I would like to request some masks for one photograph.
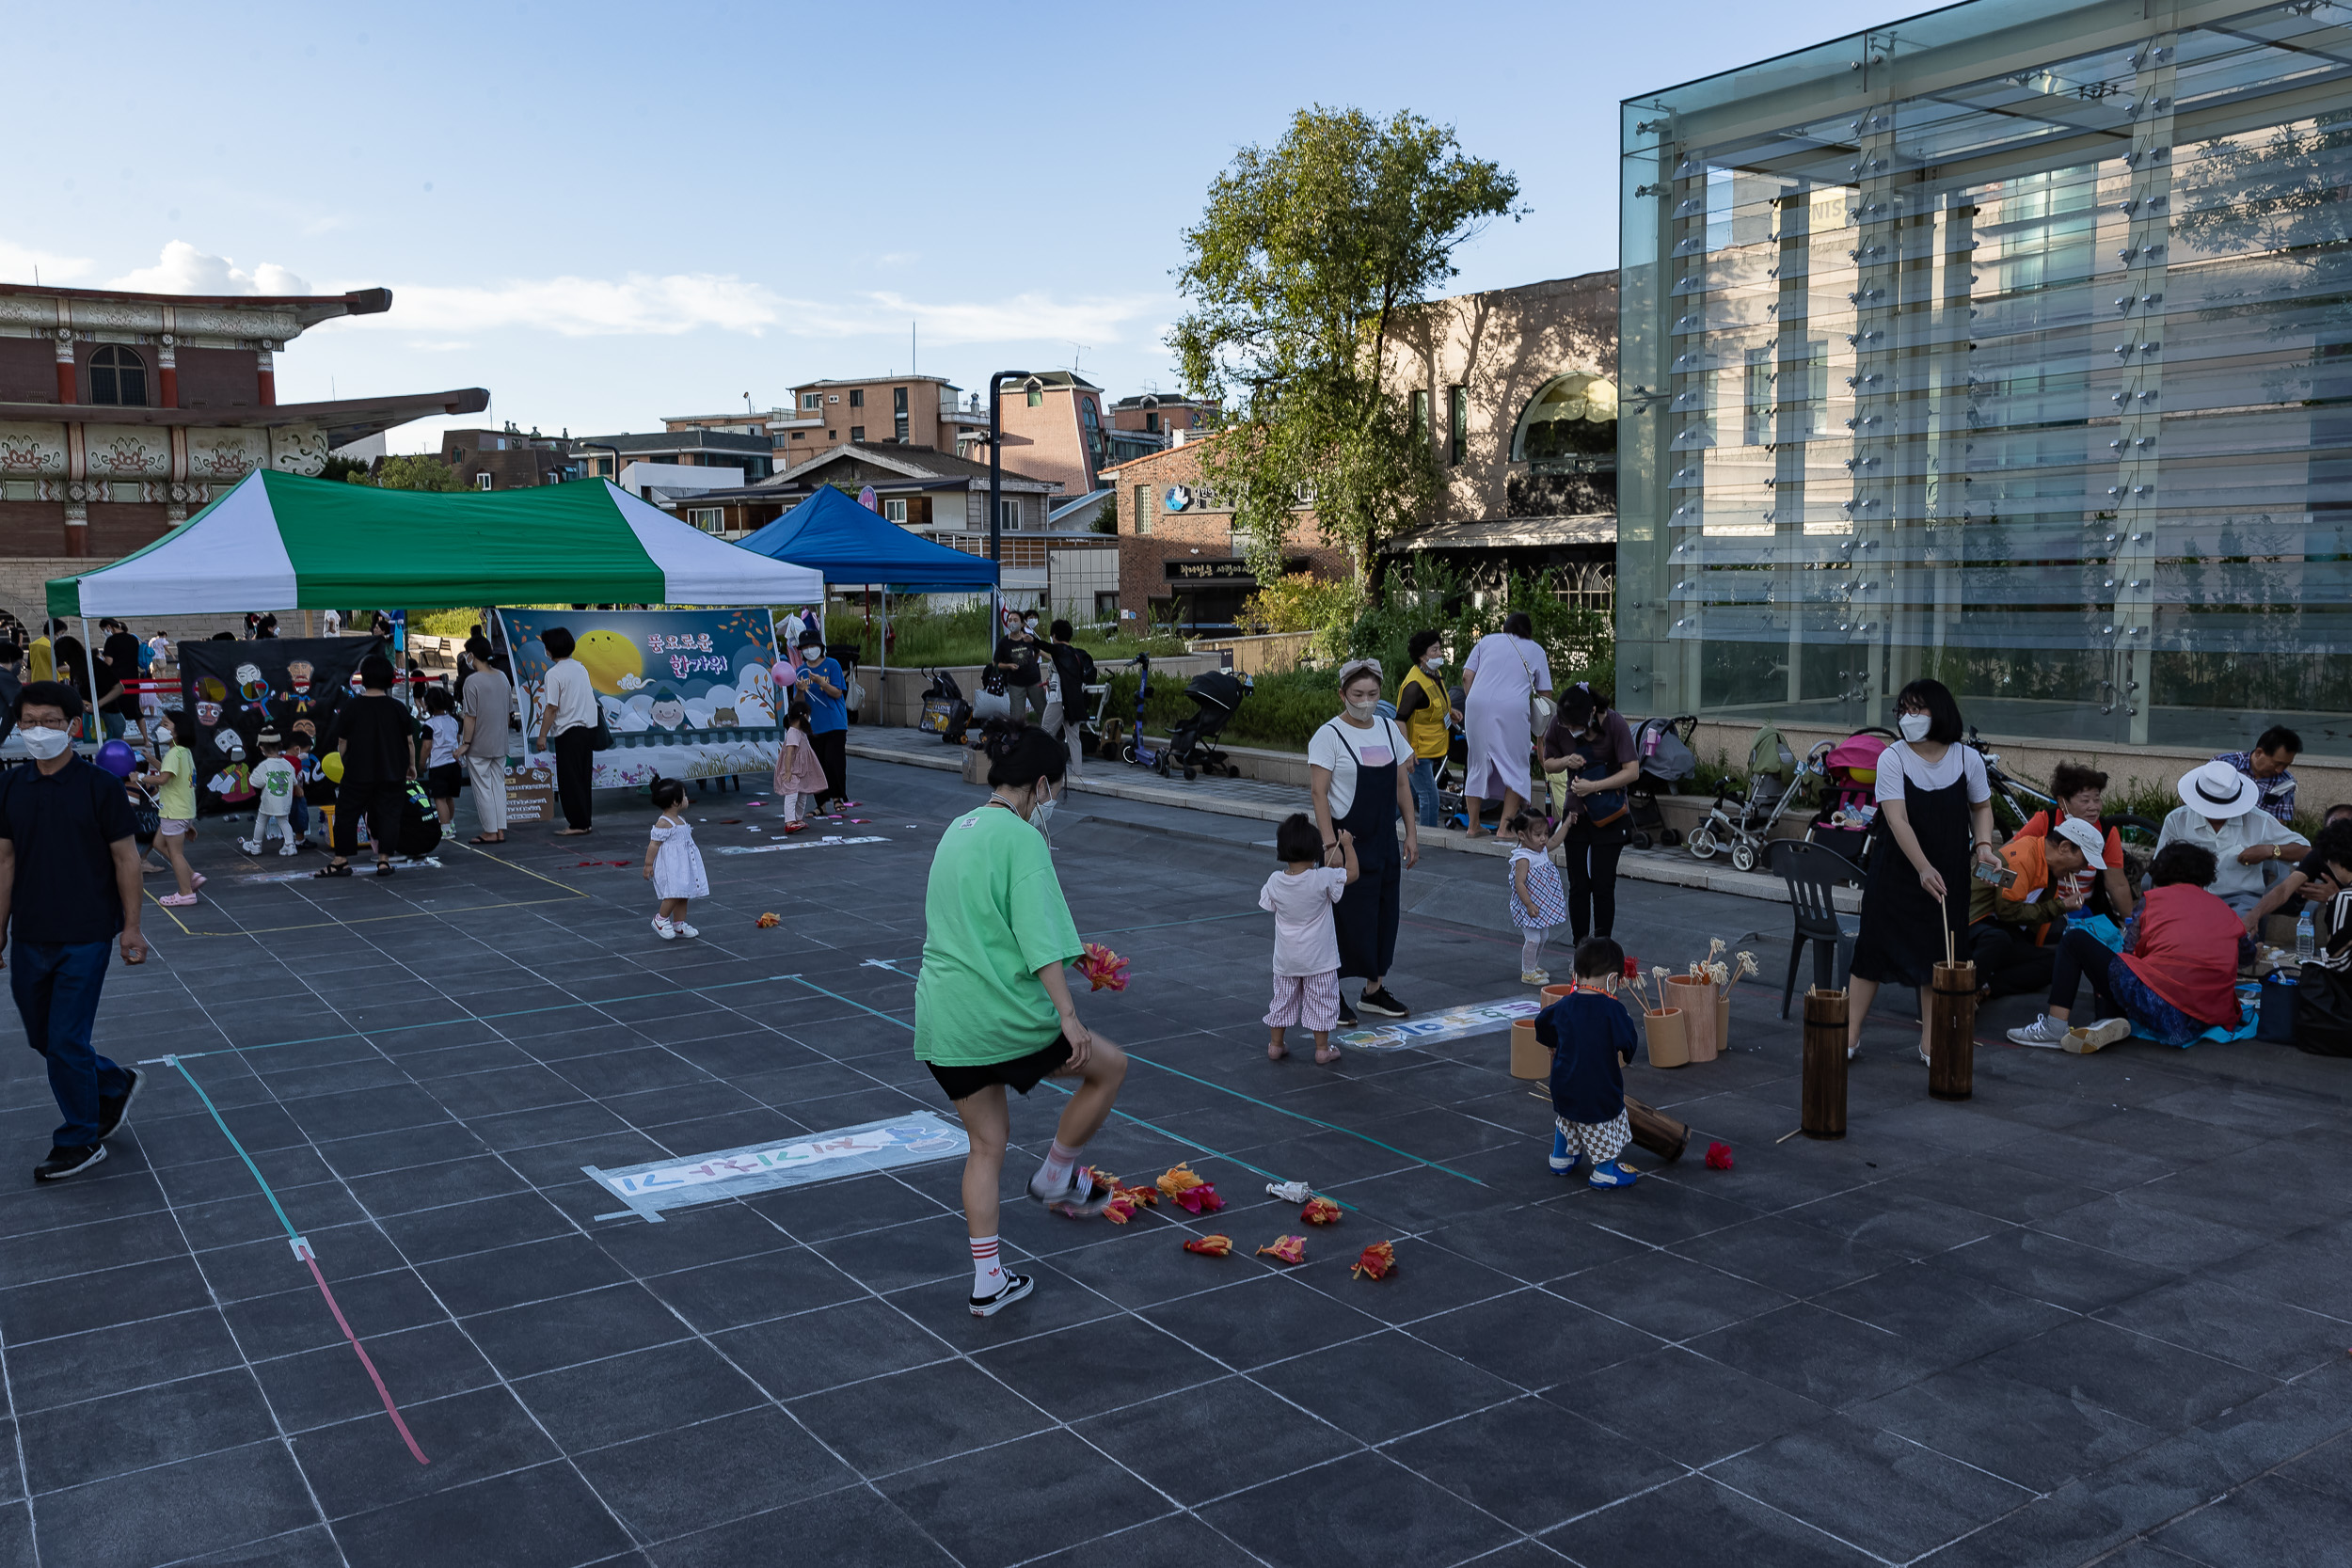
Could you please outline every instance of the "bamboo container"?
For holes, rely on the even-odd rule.
[[[1972,1097],[1974,1036],[1978,984],[1973,961],[1962,960],[1936,964],[1931,995],[1929,1085],[1931,1095],[1938,1100],[1963,1101]]]
[[[1812,989],[1805,995],[1802,1080],[1801,1130],[1809,1139],[1842,1139],[1846,1134],[1848,1066],[1847,1040],[1849,998],[1845,990]]]

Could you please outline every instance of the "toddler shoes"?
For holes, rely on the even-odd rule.
[[[666,918],[657,915],[651,922],[652,928],[660,939],[665,941],[675,940],[679,933],[678,928]]]

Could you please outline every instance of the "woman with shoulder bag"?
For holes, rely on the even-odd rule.
[[[1564,837],[1569,922],[1574,941],[1613,937],[1618,860],[1631,833],[1628,788],[1639,775],[1639,761],[1630,729],[1607,698],[1581,683],[1568,689],[1542,742],[1541,754],[1558,815],[1570,819]]]
[[[1408,1017],[1408,1008],[1385,987],[1385,977],[1392,963],[1401,914],[1401,878],[1418,860],[1418,827],[1406,765],[1412,751],[1400,725],[1377,713],[1384,679],[1378,660],[1359,657],[1343,664],[1339,674],[1343,713],[1321,725],[1309,743],[1310,783],[1314,817],[1327,857],[1338,857],[1340,829],[1353,834],[1359,876],[1347,888],[1334,912],[1343,975],[1365,978],[1359,1000],[1362,1010],[1394,1018]],[[1341,1026],[1355,1027],[1358,1014],[1342,996]],[[1402,855],[1398,844],[1398,822],[1403,824]]]
[[[1482,827],[1483,801],[1499,794],[1502,799],[1502,821],[1507,823],[1532,796],[1530,762],[1535,737],[1544,732],[1554,717],[1549,660],[1541,645],[1533,641],[1533,620],[1524,612],[1512,612],[1502,631],[1481,638],[1465,663],[1463,707],[1469,761],[1464,792],[1470,839],[1492,836]]]

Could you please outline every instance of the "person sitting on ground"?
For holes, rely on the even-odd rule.
[[[1975,966],[1980,995],[1999,996],[2037,991],[2046,988],[2068,915],[2082,911],[2088,896],[2075,887],[2075,874],[2086,868],[2106,870],[2106,850],[2098,828],[2081,816],[2067,816],[2051,834],[2012,837],[1999,851],[2003,863],[1996,881],[1971,879],[1971,924],[1966,934],[1967,952]]]
[[[2352,1056],[2352,806],[2334,806],[2298,876],[2308,876],[2308,886],[2332,889],[2324,915],[2329,929],[2312,958],[2301,961],[2297,974],[2292,1043],[2306,1053],[2340,1057]]]
[[[2218,869],[2210,890],[2244,917],[2263,902],[2271,882],[2284,879],[2286,860],[2301,858],[2289,851],[2309,848],[2309,841],[2258,808],[2261,786],[2226,762],[2213,761],[2191,770],[2179,780],[2176,786],[2184,804],[2166,816],[2157,851],[2175,842],[2193,843],[2213,852]]]
[[[2152,867],[2152,888],[2127,933],[2126,951],[2115,953],[2086,930],[2069,930],[2059,943],[2046,1010],[2033,1024],[2008,1031],[2012,1043],[2088,1053],[2124,1038],[2137,1028],[2163,1045],[2185,1046],[2211,1028],[2236,1030],[2242,1022],[2234,987],[2239,967],[2252,958],[2252,947],[2234,911],[2206,889],[2217,872],[2214,854],[2205,847],[2178,840],[2158,849]],[[2072,1023],[2072,1011],[2081,979],[2091,982],[2099,1022],[2085,1027]]]
[[[2282,825],[2293,824],[2297,784],[2290,767],[2303,748],[2298,733],[2283,725],[2274,725],[2263,732],[2250,751],[2218,753],[2214,760],[2224,763],[2254,782],[2259,792],[2258,808]]]
[[[2315,840],[2312,848],[2303,855],[2294,868],[2279,879],[2244,915],[2247,933],[2260,939],[2263,922],[2274,912],[2299,913],[2298,903],[2312,903],[2324,925],[2332,905],[2337,887]],[[2352,818],[2352,803],[2340,802],[2328,808],[2323,819],[2323,829]]]
[[[2051,810],[2036,813],[2018,832],[2018,836],[2046,836],[2054,825],[2073,817],[2099,826],[2104,813],[2104,794],[2109,776],[2080,763],[2063,762],[2054,770],[2051,792],[2056,803]],[[2105,872],[2095,876],[2087,870],[2072,878],[2075,889],[2089,895],[2088,908],[2092,913],[2108,915],[2120,923],[2133,912],[2136,900],[2119,831],[2107,827],[2105,832]]]
[[[1611,939],[1595,937],[1578,945],[1573,958],[1574,990],[1541,1011],[1534,1022],[1535,1037],[1553,1053],[1549,1082],[1556,1124],[1549,1165],[1556,1176],[1572,1176],[1582,1160],[1592,1161],[1589,1186],[1601,1189],[1631,1187],[1640,1175],[1617,1158],[1632,1138],[1623,1091],[1623,1069],[1640,1052],[1640,1037],[1615,992],[1626,964],[1622,948]]]

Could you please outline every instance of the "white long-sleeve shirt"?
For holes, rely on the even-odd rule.
[[[2257,808],[2225,820],[2217,832],[2207,818],[2187,805],[2175,808],[2164,820],[2157,848],[2177,841],[2201,846],[2216,854],[2217,877],[2208,890],[2217,897],[2262,894],[2266,884],[2263,862],[2243,865],[2236,857],[2248,847],[2268,844],[2308,847],[2309,841]]]

